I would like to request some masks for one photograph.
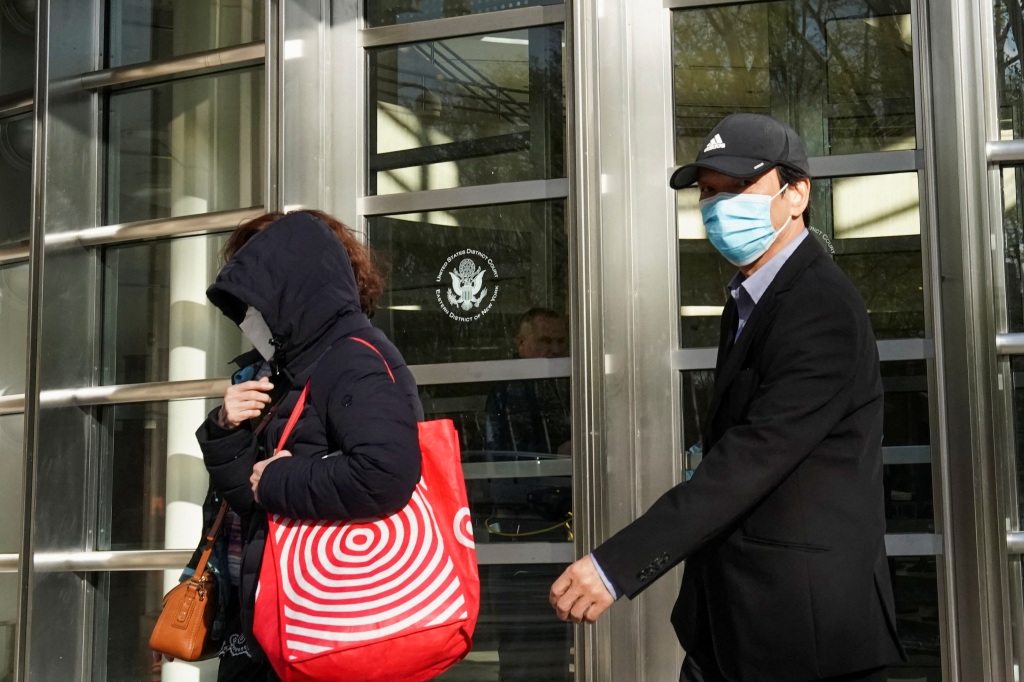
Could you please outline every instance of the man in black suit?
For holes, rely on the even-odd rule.
[[[695,162],[677,170],[669,182],[675,190],[698,183],[703,218],[710,242],[740,270],[731,282],[722,321],[714,394],[705,427],[704,458],[690,481],[672,487],[646,513],[574,564],[552,585],[550,600],[561,619],[592,622],[620,595],[632,598],[685,558],[684,579],[671,621],[687,655],[679,678],[684,682],[772,682],[885,680],[885,667],[906,658],[897,636],[885,547],[881,448],[883,395],[876,344],[863,301],[855,288],[807,232],[804,217],[810,194],[809,166],[802,141],[791,128],[767,116],[734,113],[715,126]]]

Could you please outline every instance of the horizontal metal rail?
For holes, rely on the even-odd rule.
[[[0,247],[0,266],[9,265],[28,261],[30,254],[29,243],[28,240]]]
[[[1007,534],[1007,553],[1011,555],[1017,555],[1024,554],[1024,532],[1011,532]]]
[[[95,227],[46,235],[45,242],[48,248],[72,244],[80,246],[94,246],[182,236],[205,233],[212,233],[233,230],[242,222],[263,214],[266,210],[261,206],[257,206],[216,212]]]
[[[35,571],[46,572],[97,572],[179,570],[185,566],[193,554],[193,550],[143,550],[139,551],[96,551],[41,553],[36,556],[33,563]],[[477,564],[503,564],[571,563],[574,559],[573,543],[518,542],[514,543],[476,544]],[[19,567],[19,554],[0,554],[0,573],[18,572]]]
[[[193,550],[139,550],[127,551],[45,552],[37,554],[33,563],[35,570],[43,572],[90,572],[174,570],[183,568],[193,554]],[[576,558],[572,542],[534,542],[490,543],[476,543],[477,563],[482,565],[536,564],[540,563],[569,564]],[[885,539],[887,555],[891,557],[918,556],[937,556],[942,554],[942,534],[886,534]],[[19,567],[19,554],[0,554],[0,573],[18,572]],[[1008,551],[1012,554],[1024,553],[1024,533],[1010,533],[1008,537]]]
[[[568,377],[571,373],[571,358],[534,358],[456,363],[448,363],[412,365],[410,369],[419,385],[431,385],[523,380]]]
[[[550,5],[519,8],[388,26],[365,28],[358,33],[362,48],[381,48],[397,45],[489,33],[498,33],[547,25],[564,23],[566,19],[565,5]]]
[[[996,335],[996,349],[998,354],[1007,356],[1024,355],[1024,333],[1004,333]]]
[[[934,347],[932,339],[893,339],[876,341],[881,362],[930,359],[934,356]],[[679,349],[671,352],[671,369],[686,371],[701,370],[709,370],[715,368],[717,357],[717,348],[710,347]]]
[[[30,112],[34,109],[34,92],[31,90],[25,90],[6,95],[0,98],[0,119],[13,117]]]
[[[569,184],[566,178],[546,180],[537,180],[498,184],[362,197],[356,201],[359,215],[366,217],[446,210],[501,204],[519,203],[568,198]]]
[[[1024,164],[1024,140],[1017,139],[1011,140],[990,141],[986,145],[986,156],[988,163],[993,165],[1002,164],[1012,165],[1015,164]]]
[[[221,397],[229,384],[227,377],[201,380],[114,385],[48,390],[41,392],[41,407],[48,408],[75,406],[104,405],[212,398]],[[571,372],[571,360],[567,358],[535,358],[409,366],[410,370],[419,385],[492,382],[568,377]],[[0,396],[0,415],[20,413],[24,411],[24,394]]]
[[[263,40],[250,43],[205,51],[161,60],[150,61],[140,64],[122,66],[90,72],[67,80],[64,85],[68,87],[76,86],[83,90],[94,90],[155,80],[169,80],[183,78],[210,72],[259,64],[265,60],[266,48]]]

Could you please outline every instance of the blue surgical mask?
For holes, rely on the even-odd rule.
[[[700,201],[700,208],[707,235],[713,246],[733,265],[744,266],[754,262],[768,250],[779,234],[790,222],[791,217],[776,231],[771,222],[771,202],[787,188],[787,183],[775,195],[719,193],[712,197]]]

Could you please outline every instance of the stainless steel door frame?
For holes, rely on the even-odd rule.
[[[572,6],[575,150],[575,193],[580,241],[577,252],[582,308],[576,318],[580,326],[582,373],[592,381],[584,421],[590,440],[584,476],[590,480],[590,527],[581,534],[577,553],[583,553],[637,517],[674,482],[681,480],[679,373],[670,368],[670,355],[678,346],[678,310],[674,196],[667,183],[673,153],[671,27],[670,12],[658,3],[645,2],[581,0]],[[616,604],[597,626],[583,629],[588,652],[578,680],[675,680],[683,656],[668,620],[680,578],[679,570],[654,584],[637,599]]]
[[[1005,482],[1000,476],[1007,455],[994,435],[1002,430],[997,416],[1001,414],[994,335],[999,328],[996,281],[999,272],[993,261],[998,239],[999,214],[998,175],[987,167],[984,144],[998,132],[993,60],[992,4],[966,0],[929,3],[930,68],[932,75],[930,170],[934,183],[936,236],[934,253],[935,276],[937,389],[940,395],[939,422],[944,451],[948,453],[946,535],[947,563],[952,579],[947,583],[955,630],[949,643],[956,666],[947,671],[947,680],[1014,680],[1009,664],[1010,636],[1007,583]]]

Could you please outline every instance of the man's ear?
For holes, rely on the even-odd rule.
[[[794,218],[802,215],[807,208],[810,198],[811,183],[809,178],[802,178],[791,183],[785,194],[791,206],[790,215]]]

